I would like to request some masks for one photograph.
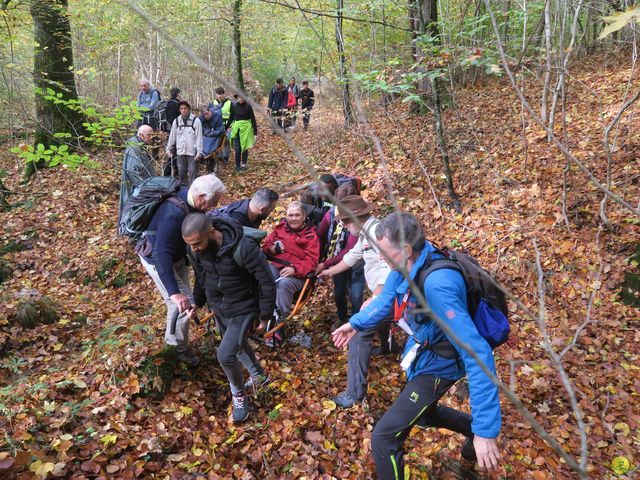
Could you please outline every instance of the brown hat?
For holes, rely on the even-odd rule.
[[[342,207],[337,207],[335,219],[342,220],[351,218],[349,213],[347,213],[347,209],[355,216],[357,217],[365,215],[371,212],[375,207],[374,205],[366,202],[361,195],[352,195],[344,197],[341,201]]]

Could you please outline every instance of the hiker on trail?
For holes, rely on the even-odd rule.
[[[171,128],[175,119],[180,115],[179,106],[180,101],[182,101],[181,91],[178,87],[173,87],[170,91],[170,98],[167,103],[166,107],[166,117],[168,132]]]
[[[404,350],[402,365],[407,374],[408,381],[397,399],[377,423],[372,434],[371,445],[378,479],[398,479],[404,470],[403,455],[403,444],[414,425],[444,428],[463,434],[466,438],[462,448],[462,456],[470,461],[476,458],[480,467],[490,469],[497,467],[500,456],[496,441],[501,425],[501,414],[498,390],[473,357],[446,337],[438,325],[423,313],[416,313],[415,306],[422,304],[409,289],[408,282],[399,270],[403,266],[418,284],[419,272],[431,258],[442,258],[425,238],[422,226],[415,217],[407,213],[392,213],[377,226],[375,233],[381,252],[393,268],[379,296],[332,334],[335,345],[340,348],[363,332],[374,328],[391,314],[397,319],[407,323],[411,332]],[[453,330],[456,335],[473,350],[485,366],[495,375],[494,357],[487,340],[479,334],[467,308],[467,288],[461,272],[443,267],[429,274],[421,288],[430,309]],[[456,381],[466,374],[468,378],[472,416],[445,406],[437,405],[440,399]],[[444,340],[457,356],[446,358],[421,345],[435,346]]]
[[[324,174],[320,176],[320,181],[311,183],[300,195],[300,201],[303,205],[308,220],[316,227],[318,227],[327,211],[334,205],[328,201],[327,192],[333,195],[335,192],[338,184],[334,176],[330,174]]]
[[[170,91],[171,98],[166,103],[165,109],[166,131],[170,132],[172,126],[175,119],[180,115],[179,108],[179,102],[182,101],[181,90],[174,86]],[[175,173],[177,176],[177,166],[175,157],[166,157],[167,159],[163,167],[163,176],[170,177]]]
[[[236,171],[245,171],[247,168],[249,149],[253,148],[257,134],[257,125],[253,109],[249,104],[245,102],[244,98],[234,95],[237,101],[231,108],[230,120],[232,125],[230,139],[234,146]]]
[[[215,108],[204,104],[201,108],[201,114],[199,118],[202,124],[203,140],[203,154],[207,162],[207,173],[217,173],[217,152],[214,156],[214,154],[221,144],[225,134],[225,130],[220,109]]]
[[[263,221],[266,220],[275,208],[279,197],[278,193],[266,187],[263,187],[256,191],[250,199],[239,200],[217,210],[218,215],[227,217],[234,220],[241,226],[259,229]]]
[[[342,222],[336,219],[336,207],[334,206],[328,210],[318,228],[318,233],[321,243],[321,258],[323,259],[316,269],[317,274],[340,263],[346,253],[357,245],[358,235],[351,235]],[[364,261],[359,261],[352,268],[333,276],[335,302],[337,309],[337,317],[331,326],[331,332],[345,323],[349,319],[347,297],[351,300],[352,314],[358,313],[362,305],[365,285],[364,268]],[[335,198],[340,201],[346,197],[355,194],[355,188],[350,184],[344,184],[335,191]]]
[[[187,186],[191,185],[195,178],[197,173],[197,161],[204,158],[203,153],[203,139],[202,124],[199,118],[192,113],[190,104],[184,100],[179,103],[180,115],[174,120],[166,147],[166,152],[169,157],[176,157],[180,185]]]
[[[302,203],[295,201],[288,206],[285,219],[281,221],[263,243],[262,250],[271,261],[271,269],[276,280],[277,292],[276,303],[282,317],[286,318],[291,310],[294,294],[302,289],[307,275],[314,273],[318,263],[320,248],[319,240],[314,228],[307,223]]]
[[[155,171],[153,159],[145,147],[152,143],[153,129],[147,125],[141,125],[138,129],[136,135],[128,140],[123,160],[121,178],[118,223],[119,225],[123,208],[134,189],[138,185],[148,178],[155,176]]]
[[[222,217],[212,217],[198,213],[192,213],[186,217],[182,225],[182,237],[189,247],[188,256],[195,273],[194,298],[196,307],[202,307],[206,303],[215,315],[216,326],[222,338],[217,351],[217,359],[228,379],[232,395],[232,418],[235,423],[247,421],[250,410],[250,402],[247,390],[266,384],[269,380],[247,340],[247,333],[257,318],[266,323],[272,317],[275,306],[276,288],[269,264],[257,243],[244,235],[242,229],[237,223]],[[245,385],[240,364],[248,370],[250,377]]]
[[[277,78],[275,85],[271,90],[269,96],[267,110],[269,115],[273,117],[276,124],[282,128],[284,128],[283,117],[287,108],[287,93],[282,78]],[[275,133],[274,129],[273,133]]]
[[[222,86],[215,89],[215,100],[212,102],[214,107],[220,109],[227,137],[225,144],[219,155],[219,159],[226,165],[228,162],[230,154],[230,142],[229,138],[230,136],[231,120],[230,120],[232,101],[226,97],[225,90]]]
[[[310,121],[311,111],[314,107],[315,101],[314,91],[309,88],[309,82],[305,80],[302,83],[302,88],[300,91],[299,95],[301,111],[303,115],[303,130],[307,132]]]
[[[291,77],[288,85],[286,89],[287,113],[291,123],[291,127],[295,126],[297,114],[298,105],[298,101],[300,93],[299,87],[296,84],[295,78]]]
[[[150,276],[167,307],[165,343],[177,346],[179,360],[191,365],[197,364],[199,360],[188,345],[189,317],[193,302],[186,262],[186,245],[181,235],[182,222],[190,212],[207,212],[216,206],[226,189],[220,179],[214,175],[206,175],[196,178],[190,188],[181,187],[178,192],[161,203],[151,218],[145,236],[147,247],[146,251],[138,250],[141,262]],[[175,334],[171,334],[171,325],[176,314],[177,316]]]
[[[156,106],[161,100],[159,91],[153,88],[152,87],[150,81],[146,78],[141,78],[139,84],[140,90],[137,99],[136,106],[143,109],[143,119],[137,122],[136,128],[143,124],[154,127],[152,120],[153,112]]]
[[[379,248],[369,239],[375,239],[375,229],[380,221],[370,213],[374,209],[374,205],[368,203],[358,194],[341,199],[345,209],[338,208],[335,217],[342,222],[350,234],[359,237],[356,245],[348,251],[338,264],[324,270],[318,274],[319,278],[330,277],[353,268],[359,261],[364,261],[364,275],[368,288],[372,292],[372,296],[365,304],[376,298],[381,292],[390,272],[390,268],[380,256]],[[372,340],[377,333],[380,338],[380,347],[379,354],[386,354],[400,349],[390,332],[390,317],[387,320],[371,328],[359,332],[349,346],[347,372],[347,385],[346,390],[337,395],[334,400],[337,405],[342,408],[349,408],[365,400],[368,388],[367,376],[372,350]],[[353,216],[357,217],[359,225],[357,225],[348,213],[349,210]]]

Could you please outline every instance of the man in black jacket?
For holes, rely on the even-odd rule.
[[[194,299],[196,306],[200,307],[207,303],[215,315],[216,325],[222,338],[217,354],[217,358],[229,381],[232,397],[232,416],[234,423],[243,422],[248,418],[250,407],[240,363],[249,371],[250,379],[247,383],[256,386],[266,383],[268,379],[247,340],[247,331],[258,316],[263,325],[272,317],[276,299],[276,288],[269,264],[257,243],[244,235],[241,227],[233,221],[219,217],[214,218],[200,213],[187,215],[182,226],[182,236],[189,247],[188,255],[195,274]]]
[[[266,187],[262,187],[254,193],[254,195],[249,199],[238,200],[226,206],[212,211],[209,215],[216,216],[224,216],[233,219],[242,226],[259,229],[263,221],[266,220],[275,208],[279,197],[278,193]]]
[[[301,83],[303,87],[300,91],[299,96],[303,117],[303,123],[305,132],[308,128],[310,120],[311,111],[313,108],[315,102],[314,91],[309,88],[309,84],[306,80]]]

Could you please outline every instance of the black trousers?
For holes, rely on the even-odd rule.
[[[234,141],[235,153],[235,158],[236,170],[240,170],[241,165],[245,167],[248,161],[248,155],[250,151],[246,150],[242,152],[240,140],[239,136],[240,135],[236,136]]]
[[[404,478],[403,444],[414,425],[418,423],[422,426],[427,426],[446,429],[460,433],[470,438],[474,435],[471,430],[471,416],[467,414],[446,406],[439,406],[438,401],[456,381],[429,375],[418,375],[408,382],[396,400],[377,423],[372,434],[372,451],[379,480],[398,480]]]

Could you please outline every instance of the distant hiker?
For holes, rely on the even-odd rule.
[[[230,99],[226,97],[225,90],[222,86],[215,89],[215,99],[213,102],[213,107],[220,109],[227,139],[224,146],[219,155],[219,159],[226,165],[228,162],[230,154],[230,147],[231,109],[232,103]]]
[[[253,148],[257,134],[257,125],[253,109],[242,97],[234,96],[238,100],[231,108],[230,120],[232,125],[230,139],[234,146],[236,171],[245,171],[247,168],[249,149]]]
[[[318,228],[318,233],[321,243],[321,261],[316,270],[317,274],[328,268],[338,264],[344,257],[358,242],[358,236],[349,234],[342,221],[336,219],[336,207],[332,206],[323,218]],[[351,300],[351,312],[355,315],[360,309],[362,304],[365,285],[364,262],[360,261],[351,268],[333,276],[334,290],[334,298],[337,309],[337,317],[331,326],[331,332],[349,320],[349,306],[347,299]],[[342,184],[335,192],[336,199],[341,200],[356,193],[352,184]]]
[[[376,327],[390,315],[406,325],[408,337],[401,365],[407,375],[408,381],[399,396],[375,426],[371,440],[371,448],[379,479],[399,479],[404,471],[403,445],[414,425],[443,428],[463,434],[466,438],[461,453],[466,460],[477,460],[480,467],[490,469],[497,468],[500,456],[496,441],[501,425],[501,414],[498,390],[473,357],[447,337],[436,323],[423,313],[417,313],[417,307],[425,308],[409,289],[407,280],[398,269],[403,266],[417,285],[424,265],[432,259],[443,258],[425,238],[422,226],[415,217],[407,213],[392,213],[376,226],[375,233],[379,248],[393,269],[378,297],[333,333],[333,341],[338,348],[348,345],[352,338]],[[473,350],[485,367],[495,375],[496,370],[493,353],[487,341],[480,334],[469,313],[467,306],[467,287],[461,272],[448,268],[442,268],[429,273],[421,288],[429,308],[467,345]],[[449,407],[437,405],[440,399],[455,382],[466,375],[468,379],[472,416]],[[445,357],[438,353],[438,345],[445,341],[454,355]]]
[[[250,414],[250,401],[246,391],[251,387],[257,387],[269,381],[252,348],[247,339],[248,332],[258,318],[265,323],[272,318],[275,307],[276,289],[269,264],[257,243],[244,235],[241,227],[236,223],[222,217],[213,217],[193,212],[186,217],[182,225],[182,236],[189,248],[188,256],[195,273],[194,297],[196,306],[201,307],[207,303],[215,316],[216,326],[222,338],[217,353],[217,359],[228,379],[232,395],[232,418],[235,423],[244,422]],[[249,371],[250,379],[245,385],[240,364]]]
[[[176,345],[180,361],[190,364],[196,364],[198,359],[188,345],[189,320],[193,302],[186,262],[186,245],[181,235],[182,222],[190,212],[206,212],[215,207],[225,191],[225,186],[214,174],[197,177],[189,188],[182,187],[177,193],[162,202],[153,215],[145,233],[146,251],[138,250],[141,262],[150,276],[167,307],[165,342],[169,345]],[[175,334],[171,333],[174,315],[178,315],[175,325]]]
[[[199,118],[202,124],[203,138],[203,154],[207,161],[207,173],[217,173],[217,152],[214,157],[213,154],[221,144],[225,134],[225,130],[220,109],[206,105],[201,106],[201,114]]]
[[[146,78],[142,77],[139,83],[140,90],[137,99],[136,105],[143,110],[143,120],[136,122],[138,123],[137,128],[142,124],[149,125],[153,128],[156,128],[152,123],[153,112],[156,106],[161,101],[159,90],[152,88],[150,81]]]
[[[291,77],[288,85],[286,89],[287,99],[287,114],[290,120],[291,127],[295,127],[298,105],[298,101],[300,93],[299,87],[296,85],[296,81],[294,77]]]
[[[269,96],[267,110],[269,114],[273,117],[276,124],[282,128],[284,128],[283,119],[283,115],[285,114],[287,107],[287,93],[282,78],[277,78],[275,85],[271,90]]]
[[[171,96],[167,103],[166,108],[165,106],[166,112],[167,131],[170,131],[171,128],[175,119],[180,115],[179,106],[180,101],[182,101],[181,91],[178,87],[173,87],[170,91]]]
[[[153,136],[153,129],[147,125],[141,125],[138,129],[136,135],[127,140],[127,144],[122,165],[119,208],[119,225],[123,207],[136,186],[143,182],[146,179],[155,176],[154,161],[145,146],[151,144]]]
[[[371,214],[374,205],[366,202],[360,195],[354,195],[341,199],[345,209],[337,208],[335,218],[342,222],[351,235],[357,236],[358,240],[355,246],[349,250],[338,264],[324,270],[318,274],[318,278],[333,276],[353,268],[359,261],[364,261],[364,274],[367,285],[372,294],[369,303],[380,294],[390,272],[390,268],[381,256],[378,247],[369,239],[375,239],[375,230],[380,221]],[[347,388],[333,399],[340,408],[350,408],[366,398],[368,387],[367,375],[372,351],[372,340],[377,333],[380,338],[382,354],[399,348],[389,333],[391,317],[386,322],[382,322],[374,327],[358,333],[354,341],[349,345],[347,371]],[[347,208],[358,220],[358,226],[347,212]]]
[[[174,86],[170,91],[171,98],[167,102],[165,106],[165,119],[166,131],[170,132],[170,131],[175,119],[180,115],[179,108],[179,102],[182,101],[181,90]],[[177,165],[175,157],[166,157],[168,158],[163,167],[163,175],[169,177],[173,175],[177,175]]]
[[[239,225],[259,229],[263,221],[266,220],[275,208],[279,197],[278,193],[268,188],[264,187],[256,191],[250,199],[239,200],[219,209],[219,215],[227,217],[236,221]]]
[[[311,110],[313,109],[315,102],[314,91],[309,88],[309,82],[305,80],[302,83],[302,88],[299,95],[301,111],[303,115],[303,127],[305,131],[307,130],[310,122]]]
[[[187,186],[191,185],[195,178],[197,171],[197,160],[204,158],[203,155],[203,139],[202,124],[199,118],[192,113],[190,104],[184,100],[179,102],[179,107],[180,115],[174,120],[166,147],[166,152],[169,157],[176,157],[180,185]]]
[[[307,275],[314,273],[318,263],[320,248],[319,240],[314,228],[306,223],[306,217],[301,202],[293,201],[287,209],[286,218],[280,222],[265,240],[262,247],[263,252],[271,259],[271,267],[277,286],[277,306],[284,319],[291,310],[294,294],[302,289]]]

